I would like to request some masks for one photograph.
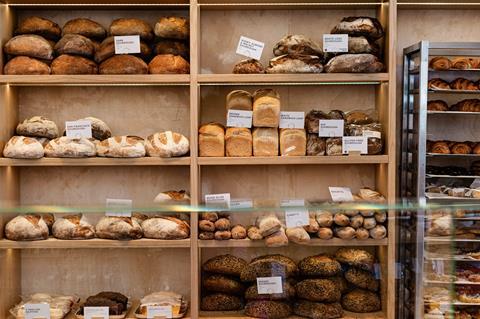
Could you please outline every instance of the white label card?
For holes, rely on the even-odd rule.
[[[251,128],[252,126],[253,111],[239,110],[234,110],[230,109],[232,110],[228,110],[227,121],[227,127],[240,127]]]
[[[362,136],[344,136],[342,139],[342,153],[344,154],[348,154],[353,151],[355,152],[359,152],[362,154],[367,154],[368,152],[368,147],[367,138]]]
[[[342,137],[344,134],[344,120],[319,120],[319,136],[322,137]]]
[[[231,199],[230,204],[230,208],[237,209],[253,208],[253,201],[249,199]]]
[[[100,319],[100,318],[104,319],[108,319],[109,317],[109,307],[84,307],[84,319]]]
[[[108,199],[107,197],[106,202],[106,216],[123,217],[131,217],[132,213],[132,211],[133,201],[129,199]]]
[[[326,52],[340,52],[347,53],[348,51],[348,35],[346,34],[323,34],[323,51]]]
[[[287,128],[302,129],[304,128],[305,120],[305,113],[303,112],[280,112],[280,118],[279,127],[282,128]]]
[[[38,304],[25,304],[24,308],[25,310],[25,319],[50,319],[50,305],[45,303],[42,303]]]
[[[338,202],[353,201],[353,196],[350,188],[346,187],[329,187],[329,191],[332,199],[334,202]]]
[[[258,60],[260,60],[265,44],[262,42],[243,36],[241,36],[237,47],[236,53],[244,56]]]
[[[92,138],[92,128],[91,121],[89,120],[81,120],[77,121],[65,121],[66,136],[72,138]]]
[[[258,294],[276,294],[283,293],[282,278],[283,277],[277,276],[275,277],[257,277],[257,284]]]
[[[147,319],[162,318],[171,318],[173,317],[172,306],[147,306]]]
[[[141,53],[140,46],[140,39],[139,35],[131,35],[129,36],[114,36],[115,55],[116,54],[130,54]]]
[[[477,189],[475,188],[480,188],[480,179],[478,178],[476,178],[472,183],[470,186],[470,188]]]
[[[230,208],[230,193],[224,193],[222,194],[209,194],[205,195],[205,205],[210,206],[222,208]]]
[[[363,131],[363,137],[372,138],[376,138],[381,139],[381,132],[375,131],[374,131],[367,130]]]
[[[294,207],[305,206],[305,200],[303,199],[282,199],[280,203],[280,206],[283,207]]]
[[[285,214],[286,227],[289,228],[299,227],[302,226],[309,225],[309,214],[308,210],[304,209],[286,209]]]

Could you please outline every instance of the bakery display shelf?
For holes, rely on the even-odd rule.
[[[199,317],[202,318],[217,319],[215,318],[222,319],[251,319],[254,317],[246,316],[243,312],[235,311],[201,311]],[[387,318],[383,312],[363,313],[354,313],[345,311],[343,312],[344,316],[339,319],[361,319],[365,318],[372,319],[382,319]],[[296,319],[305,318],[296,315],[292,315],[283,319]]]
[[[438,285],[480,285],[480,282],[462,281],[449,281],[431,280],[425,280],[426,285],[427,284]]]
[[[13,241],[5,239],[0,240],[0,249],[60,249],[83,248],[190,248],[190,239],[176,240],[167,240],[149,239],[145,238],[134,240],[116,240],[100,239],[78,240],[61,240],[53,238],[50,238],[45,240],[31,241]]]
[[[429,89],[428,91],[429,93],[448,94],[480,94],[480,90],[451,90],[433,89]]]
[[[368,246],[388,246],[388,238],[381,239],[351,240],[346,240],[338,238],[334,238],[329,240],[324,240],[315,238],[306,243],[301,244],[290,243],[289,246],[357,246],[361,247]],[[226,247],[226,248],[233,247],[231,248],[238,247],[267,247],[264,240],[251,240],[247,239],[241,240],[235,240],[231,239],[231,240],[220,241],[216,240],[199,240],[198,243],[199,247],[204,248],[219,248]]]
[[[190,75],[147,75],[149,74],[142,75],[136,74],[138,75],[0,75],[0,84],[7,84],[13,86],[86,86],[90,85],[95,86],[100,86],[104,85],[109,86],[144,86],[167,85],[190,85]]]
[[[145,157],[139,158],[111,158],[93,157],[91,158],[52,158],[30,159],[20,159],[0,158],[0,167],[5,166],[171,166],[189,166],[191,162],[190,157],[168,158]]]
[[[430,174],[426,174],[426,178],[445,178],[464,179],[473,179],[480,178],[480,176],[474,175],[444,175]]]
[[[197,161],[199,165],[290,165],[313,164],[379,164],[388,163],[389,159],[389,155],[351,155],[347,156],[292,156],[260,157],[199,157]]]
[[[476,158],[476,157],[480,158],[480,154],[449,154],[431,153],[426,153],[426,156],[429,157],[443,157],[454,158],[469,157]]]
[[[449,236],[444,236],[446,237],[425,237],[425,242],[439,244],[450,244],[453,242],[466,242],[464,243],[471,242],[480,242],[480,239],[471,239],[453,238]]]
[[[388,82],[389,78],[388,73],[357,74],[341,73],[323,73],[319,74],[198,74],[198,82],[202,85],[269,85],[284,84],[293,85],[297,84],[302,85],[315,84],[337,85],[347,84],[345,85],[356,84],[379,84],[383,82]]]
[[[454,111],[427,111],[427,114],[430,115],[438,115],[442,114],[457,115],[480,115],[480,112],[472,112]]]
[[[449,196],[445,194],[435,193],[431,193],[429,194],[425,194],[426,199],[433,201],[436,200],[441,200],[464,201],[470,202],[475,201],[479,201],[480,199],[480,198],[461,197],[457,197]],[[436,195],[431,195],[434,194]]]

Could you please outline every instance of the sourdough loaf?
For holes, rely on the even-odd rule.
[[[50,67],[45,63],[39,60],[25,56],[17,56],[6,63],[4,70],[4,74],[9,75],[46,75],[51,73]]]
[[[104,157],[109,157],[130,158],[141,157],[145,156],[145,150],[144,141],[142,138],[134,136],[115,136],[96,143],[97,156]]]
[[[8,158],[27,159],[36,159],[40,158],[44,156],[44,149],[41,143],[34,138],[21,136],[13,136],[6,144],[3,151],[3,156]]]

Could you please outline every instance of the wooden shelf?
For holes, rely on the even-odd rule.
[[[480,239],[469,239],[455,238],[454,235],[452,236],[445,236],[445,238],[439,237],[425,237],[424,240],[426,243],[439,244],[444,244],[451,245],[453,241],[454,242],[466,243],[470,242],[474,242],[479,243]]]
[[[237,311],[200,311],[200,318],[219,319],[252,319],[252,317],[246,316],[243,312]],[[339,319],[345,318],[352,319],[361,319],[365,318],[372,319],[380,319],[387,318],[383,312],[365,313],[355,313],[344,311],[344,317]],[[294,319],[305,318],[293,315],[285,318],[283,319]]]
[[[290,245],[307,246],[384,246],[388,245],[388,237],[380,240],[371,239],[363,240],[345,240],[337,238],[334,238],[329,240],[315,239],[311,239],[310,242],[303,244],[298,244],[290,243]],[[215,240],[199,240],[198,247],[205,248],[232,248],[241,247],[245,248],[252,247],[267,247],[264,240],[257,240],[255,241],[247,239],[243,240],[235,240],[230,240],[221,241]]]
[[[136,240],[127,240],[123,241],[119,240],[97,239],[83,240],[61,240],[53,238],[46,239],[48,240],[30,241],[13,241],[5,239],[0,240],[0,249],[55,249],[104,248],[190,248],[190,239],[178,240],[166,240],[148,239],[144,238]]]
[[[152,157],[134,158],[111,158],[93,157],[91,158],[52,158],[30,159],[18,159],[0,158],[0,167],[5,166],[171,166],[169,165],[178,166],[185,165],[186,166],[190,165],[190,157],[170,158],[156,158]]]
[[[198,157],[198,165],[299,165],[322,164],[377,164],[388,163],[389,159],[389,155],[372,155],[370,156],[367,155],[363,156],[290,156],[281,157],[283,156],[269,157]]]
[[[96,86],[100,85],[113,86],[131,85],[133,86],[140,85],[138,86],[147,85],[151,86],[158,85],[190,85],[190,75],[152,75],[146,74],[144,75],[0,75],[0,84],[8,84],[14,86],[65,86],[92,85]]]
[[[323,73],[319,74],[198,74],[198,80],[200,84],[229,85],[242,84],[246,85],[267,84],[271,85],[280,84],[350,84],[378,84],[382,82],[386,82],[390,79],[388,73],[357,74],[341,73]]]

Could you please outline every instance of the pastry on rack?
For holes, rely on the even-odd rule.
[[[472,68],[471,59],[464,57],[457,57],[453,59],[452,60],[452,69],[465,70],[470,69]]]
[[[469,58],[472,69],[480,69],[480,59],[478,58]]]
[[[477,84],[474,83],[474,82],[464,78],[458,78],[456,79],[450,83],[450,88],[454,90],[477,90],[479,89]]]
[[[429,65],[431,69],[438,71],[443,71],[448,70],[452,67],[452,63],[449,58],[441,56],[437,56],[439,57],[434,57],[434,58],[430,60]]]
[[[451,145],[450,150],[452,154],[470,154],[472,153],[472,149],[468,143],[466,142],[457,142],[459,143],[455,143],[452,147]]]
[[[457,287],[457,297],[460,302],[467,303],[480,303],[480,289],[476,286],[461,286]]]
[[[450,88],[450,87],[449,83],[443,80],[438,78],[435,78],[428,81],[428,89],[441,90],[449,90]]]
[[[445,101],[439,100],[431,100],[433,101],[428,101],[427,106],[427,110],[432,111],[448,111],[449,108],[448,105]]]
[[[436,141],[435,143],[434,141],[429,150],[426,150],[431,153],[442,154],[450,154],[451,152],[447,142],[443,141]]]
[[[465,99],[453,105],[452,105],[451,109],[455,111],[468,112],[480,112],[480,100],[478,99]]]

